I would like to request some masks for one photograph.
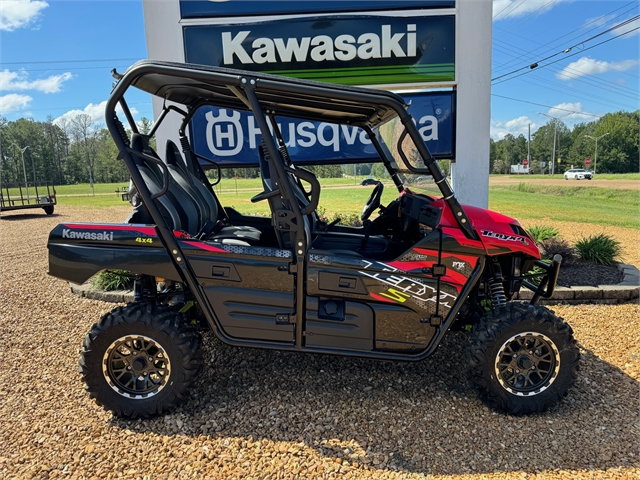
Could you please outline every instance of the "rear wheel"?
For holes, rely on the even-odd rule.
[[[133,303],[123,307],[119,307],[102,317],[99,323],[94,325],[84,340],[79,363],[79,369],[86,389],[99,405],[121,417],[136,418],[146,418],[160,414],[174,407],[185,398],[202,366],[201,337],[182,314],[173,308],[146,303]]]
[[[467,355],[468,378],[477,390],[484,403],[491,407],[514,414],[525,414],[543,411],[563,398],[576,380],[579,360],[579,352],[570,326],[545,307],[520,303],[511,303],[493,312],[489,312],[472,330]]]
[[[47,206],[43,207],[44,212],[48,215],[52,215],[54,212],[54,206],[52,205]]]

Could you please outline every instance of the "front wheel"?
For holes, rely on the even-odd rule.
[[[563,398],[576,380],[580,354],[570,326],[548,309],[542,306],[519,303],[511,303],[486,315],[471,331],[467,353],[467,376],[477,390],[482,401],[489,406],[515,415],[542,412]]]
[[[119,417],[146,418],[161,414],[173,408],[186,397],[202,366],[201,337],[189,323],[184,315],[173,308],[147,303],[131,303],[124,307],[119,307],[103,316],[99,323],[94,325],[83,341],[79,369],[87,391],[97,404]]]
[[[48,215],[52,215],[54,212],[54,207],[53,205],[49,205],[44,207],[43,208],[43,209],[47,216]]]

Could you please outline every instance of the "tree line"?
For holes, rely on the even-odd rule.
[[[28,183],[48,181],[60,185],[83,183],[106,183],[129,182],[129,172],[118,157],[118,151],[107,129],[93,123],[89,115],[81,113],[70,119],[62,118],[55,121],[50,117],[45,121],[21,118],[12,122],[0,116],[0,173],[3,186],[23,184],[26,175]],[[556,137],[556,172],[563,172],[573,165],[577,168],[584,167],[585,158],[593,158],[595,143],[590,137],[604,136],[598,142],[597,172],[602,173],[618,173],[639,172],[639,111],[631,112],[620,111],[608,114],[592,122],[576,124],[571,130],[560,120],[552,120],[532,133],[531,146],[531,173],[547,173],[553,152],[554,132]],[[490,142],[490,168],[492,173],[509,173],[511,165],[520,164],[527,156],[528,142],[524,136],[507,134],[502,140]],[[376,163],[352,165],[321,165],[306,167],[322,178],[358,175],[384,178],[386,174],[383,164]],[[258,168],[236,168],[222,170],[223,178],[255,178],[259,176]],[[143,117],[137,126],[142,134],[151,131],[152,122]],[[448,172],[448,162],[441,162],[444,171]]]
[[[530,173],[548,173],[553,155],[554,133],[555,135],[555,173],[561,173],[571,168],[586,168],[585,159],[590,158],[591,162],[590,169],[594,169],[595,143],[594,138],[601,137],[598,142],[597,157],[597,173],[630,173],[639,171],[639,136],[640,126],[639,122],[640,110],[633,112],[621,111],[607,114],[595,121],[577,124],[570,130],[562,120],[555,119],[548,122],[533,133],[530,141],[531,157]],[[517,136],[508,134],[499,141],[490,140],[490,173],[509,173],[512,165],[521,164],[527,157],[529,144],[526,137],[521,134]]]

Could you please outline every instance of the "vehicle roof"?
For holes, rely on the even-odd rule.
[[[408,107],[399,95],[386,91],[323,83],[280,76],[209,66],[148,60],[142,60],[130,67],[118,82],[126,82],[141,90],[173,102],[189,106],[196,106],[204,103],[236,110],[249,110],[246,100],[239,98],[232,92],[242,86],[242,79],[254,79],[256,83],[256,94],[264,110],[274,111],[276,115],[324,122],[374,127],[390,119]]]

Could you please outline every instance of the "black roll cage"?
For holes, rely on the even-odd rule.
[[[401,98],[388,92],[324,84],[244,71],[193,65],[151,61],[142,61],[132,66],[122,75],[113,72],[117,81],[106,104],[106,124],[130,172],[132,180],[157,228],[160,239],[181,277],[200,305],[209,305],[198,285],[195,273],[188,263],[172,230],[168,228],[153,199],[167,192],[168,179],[164,179],[162,191],[153,196],[148,189],[133,159],[135,154],[153,162],[163,164],[153,157],[132,150],[122,124],[116,115],[116,107],[120,104],[134,134],[139,132],[123,95],[132,85],[156,96],[166,90],[165,107],[152,131],[153,133],[171,109],[185,115],[179,133],[184,136],[186,126],[197,108],[208,104],[252,111],[274,166],[281,181],[278,186],[279,192],[289,203],[298,228],[292,230],[294,260],[289,271],[296,273],[295,314],[289,318],[296,327],[295,350],[303,349],[303,338],[306,253],[308,247],[303,218],[308,209],[301,209],[291,186],[289,172],[307,181],[299,170],[288,169],[280,159],[280,153],[269,128],[267,117],[279,113],[263,106],[256,92],[267,91],[268,101],[283,95],[284,116],[310,119],[323,117],[317,108],[319,97],[327,102],[338,101],[357,105],[350,108],[345,107],[345,116],[355,117],[362,111],[356,107],[378,105],[386,108],[387,119],[376,112],[366,122],[361,118],[349,123],[365,130],[392,177],[399,191],[403,190],[402,182],[392,168],[392,160],[370,126],[389,120],[391,111],[396,114],[412,139],[425,165],[452,211],[461,229],[468,238],[477,239],[477,235],[442,172],[423,141]],[[424,352],[414,355],[395,355],[370,353],[372,357],[420,360],[433,352],[442,336],[457,314],[463,302],[458,302],[449,314],[439,334]],[[228,343],[234,345],[257,346],[253,343],[231,338],[224,334],[214,313],[203,307],[203,312],[211,328]],[[464,290],[466,296],[481,274],[484,262],[481,261]],[[284,99],[286,94],[310,99],[306,105],[285,104]],[[186,112],[172,105],[166,107],[166,102],[177,99],[190,99]],[[241,104],[233,103],[233,99],[220,93],[220,87],[226,87]],[[311,187],[319,198],[319,185],[316,181]],[[205,92],[209,98],[199,98],[192,93]],[[169,176],[165,165],[161,165],[164,175]],[[178,84],[164,84],[165,78]],[[151,81],[146,81],[145,76],[151,76]],[[284,349],[280,344],[275,348]]]

